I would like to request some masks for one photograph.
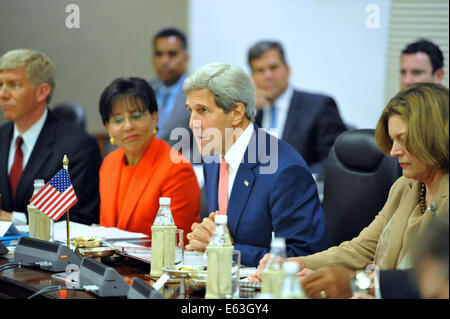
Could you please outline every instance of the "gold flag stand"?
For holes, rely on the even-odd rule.
[[[71,246],[70,243],[70,234],[69,217],[69,209],[66,214],[66,225],[67,241],[67,245],[70,249]],[[64,170],[65,168],[68,172],[68,169],[69,160],[67,156],[68,155],[64,155],[63,160],[63,164]]]

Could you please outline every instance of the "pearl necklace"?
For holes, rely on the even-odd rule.
[[[426,202],[425,198],[426,194],[426,188],[424,183],[421,183],[420,203],[420,207],[422,214],[425,214],[426,211],[428,211],[432,217],[435,217],[437,212],[437,208],[436,203],[433,199],[430,203],[430,207],[427,208],[426,206]]]

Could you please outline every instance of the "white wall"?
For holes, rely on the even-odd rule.
[[[189,14],[188,18],[190,39],[191,71],[206,63],[220,61],[240,66],[249,73],[247,62],[247,50],[254,42],[264,39],[277,39],[284,45],[288,62],[291,67],[291,82],[298,88],[330,95],[335,98],[344,121],[360,128],[374,128],[384,106],[384,84],[390,2],[389,0],[246,0],[191,0],[189,4]],[[379,10],[379,28],[367,28],[365,19],[375,12],[365,12],[368,4],[375,4]]]

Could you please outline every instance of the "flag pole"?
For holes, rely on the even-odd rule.
[[[67,241],[67,245],[70,249],[70,235],[69,218],[69,209],[66,214],[66,223]],[[68,169],[69,160],[67,156],[68,155],[64,155],[63,160],[63,164],[64,170],[65,168],[68,172]]]

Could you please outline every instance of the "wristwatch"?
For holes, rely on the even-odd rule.
[[[352,290],[353,294],[359,293],[368,294],[372,283],[371,279],[367,273],[368,272],[366,272],[362,270],[357,270],[354,278],[352,278],[351,283]]]

